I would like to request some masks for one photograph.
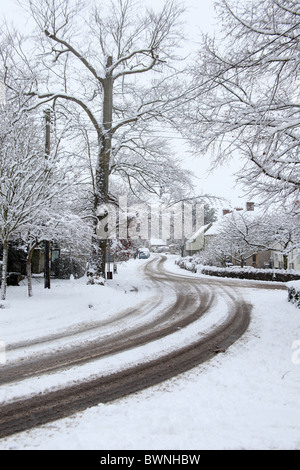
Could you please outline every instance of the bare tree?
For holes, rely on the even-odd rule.
[[[75,214],[61,201],[52,200],[48,207],[41,207],[38,213],[29,221],[21,226],[19,230],[14,235],[18,242],[18,247],[26,252],[26,271],[28,286],[28,295],[30,298],[33,294],[32,277],[32,257],[35,249],[42,244],[45,240],[57,244],[60,248],[75,249],[76,253],[85,253],[89,248],[91,237],[90,228],[88,224],[84,222],[82,218]]]
[[[16,120],[17,110],[8,103],[2,106],[0,117],[1,126],[0,135],[0,239],[3,245],[3,255],[1,297],[4,301],[6,294],[7,264],[8,254],[8,243],[24,225],[31,223],[42,224],[41,211],[47,211],[51,202],[58,192],[62,176],[55,171],[55,159],[50,156],[46,160],[43,142],[44,139],[40,139],[40,135],[43,128],[38,126],[34,119],[24,114]]]
[[[193,82],[190,88],[184,114],[184,119],[187,124],[186,132],[199,153],[213,148],[215,157],[213,165],[221,162],[235,154],[245,163],[237,178],[252,190],[252,196],[259,196],[268,204],[272,201],[294,204],[299,199],[300,179],[300,165],[299,156],[300,134],[299,95],[300,5],[298,1],[290,0],[275,0],[251,1],[222,0],[217,4],[221,33],[216,39],[205,37],[193,71]]]
[[[243,266],[246,260],[252,257],[253,254],[264,251],[280,253],[283,257],[284,263],[284,269],[288,269],[288,258],[291,253],[298,252],[300,245],[300,219],[292,213],[283,211],[279,213],[271,211],[266,211],[258,213],[249,211],[234,210],[223,216],[217,225],[216,234],[202,255],[203,259],[215,259],[219,260],[229,258]]]
[[[109,172],[110,185],[108,198],[110,203],[117,205],[119,196],[133,194],[135,202],[140,201],[158,200],[166,204],[171,204],[193,196],[194,192],[193,173],[183,168],[179,157],[174,156],[170,145],[163,137],[159,137],[151,131],[151,123],[142,121],[135,124],[133,129],[126,129],[115,136],[111,153]],[[70,141],[74,141],[74,137],[78,143],[68,158],[74,162],[73,168],[81,183],[81,192],[73,195],[77,201],[77,207],[81,207],[87,217],[93,208],[93,196],[96,190],[96,176],[95,172],[97,156],[97,145],[93,139],[93,133],[90,132],[80,114],[72,109],[69,137]]]
[[[148,134],[148,123],[142,123],[135,126],[134,132],[123,135],[114,147],[112,153],[110,173],[115,181],[121,180],[128,189],[137,199],[146,200],[150,198],[157,199],[166,204],[171,204],[180,201],[184,198],[193,195],[193,173],[182,168],[179,159],[173,155],[171,150],[165,139],[156,137]]]
[[[161,117],[164,103],[158,90],[166,85],[167,80],[175,73],[172,64],[181,36],[179,25],[182,8],[173,0],[167,0],[159,12],[145,9],[141,4],[130,0],[119,0],[89,8],[85,2],[71,2],[67,0],[29,0],[24,2],[38,26],[39,67],[43,69],[44,83],[40,76],[37,82],[32,79],[36,72],[32,73],[30,85],[27,96],[37,98],[36,106],[52,101],[76,104],[85,116],[87,125],[92,127],[98,147],[98,153],[95,171],[95,184],[93,213],[95,229],[101,223],[103,210],[98,211],[99,206],[105,207],[109,199],[109,181],[112,147],[112,141],[120,131],[130,130],[135,123]],[[106,241],[95,238],[94,245],[98,246],[94,258],[96,272],[104,275]],[[35,70],[30,60],[30,70]],[[150,76],[146,79],[142,78],[145,74]]]

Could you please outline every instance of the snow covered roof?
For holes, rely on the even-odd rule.
[[[224,209],[223,215],[219,218],[217,222],[213,223],[211,227],[205,232],[205,235],[209,236],[211,235],[215,235],[219,233],[219,229],[223,219],[227,217],[234,217],[236,213],[237,214],[241,216],[242,216],[246,215],[247,219],[248,220],[264,212],[264,209],[259,209],[254,203],[251,202],[247,203],[244,209],[242,208],[238,208]]]
[[[201,235],[202,235],[207,232],[207,231],[210,227],[213,224],[209,223],[211,224],[204,225],[199,228],[191,237],[188,241],[188,243],[192,243]]]
[[[218,233],[219,228],[219,224],[217,223],[213,223],[208,229],[205,233],[206,236],[214,235]]]

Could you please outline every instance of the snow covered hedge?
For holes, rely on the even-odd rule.
[[[84,260],[80,260],[76,258],[62,255],[60,258],[58,258],[52,262],[52,271],[55,277],[59,279],[70,279],[70,276],[72,275],[77,279],[85,275],[86,263]]]
[[[182,268],[193,272],[212,276],[233,278],[261,280],[266,281],[272,281],[285,282],[299,280],[300,278],[300,272],[294,270],[272,269],[260,269],[247,266],[243,268],[235,266],[227,267],[204,266],[197,257],[186,257],[184,258],[180,258],[174,262]]]
[[[287,287],[288,285],[288,301],[296,305],[296,307],[300,308],[300,281],[291,281],[293,282],[288,282]]]

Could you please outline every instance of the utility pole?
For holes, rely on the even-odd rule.
[[[45,240],[45,262],[44,282],[44,286],[45,290],[46,288],[50,289],[50,282],[51,262],[50,242]],[[50,153],[50,132],[51,120],[50,109],[45,110],[45,159],[48,160]]]

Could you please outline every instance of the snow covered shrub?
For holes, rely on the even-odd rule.
[[[210,266],[202,267],[201,272],[203,274],[221,277],[233,278],[246,279],[251,279],[256,280],[267,281],[288,282],[288,281],[300,279],[300,275],[297,271],[280,269],[262,269],[250,267],[251,266],[242,268],[233,266],[233,267],[222,268],[218,268]]]
[[[185,258],[181,258],[177,260],[175,260],[175,264],[177,264],[180,268],[188,270],[195,273],[197,272],[197,265],[198,263],[192,258],[194,257],[189,257]]]
[[[70,279],[70,276],[73,275],[75,279],[82,277],[85,273],[85,262],[81,262],[77,259],[72,257],[65,256],[61,256],[61,257],[52,262],[52,270],[56,278],[61,279]]]
[[[176,264],[183,269],[189,270],[196,273],[197,272],[202,274],[211,276],[231,278],[248,279],[266,281],[272,281],[283,282],[296,281],[300,279],[300,272],[295,270],[273,269],[261,269],[248,266],[242,268],[237,266],[226,267],[204,266],[199,258],[195,257],[187,257],[176,260]]]
[[[300,308],[300,281],[295,281],[293,282],[289,282],[288,285],[288,301],[294,304],[295,304],[296,307]]]

